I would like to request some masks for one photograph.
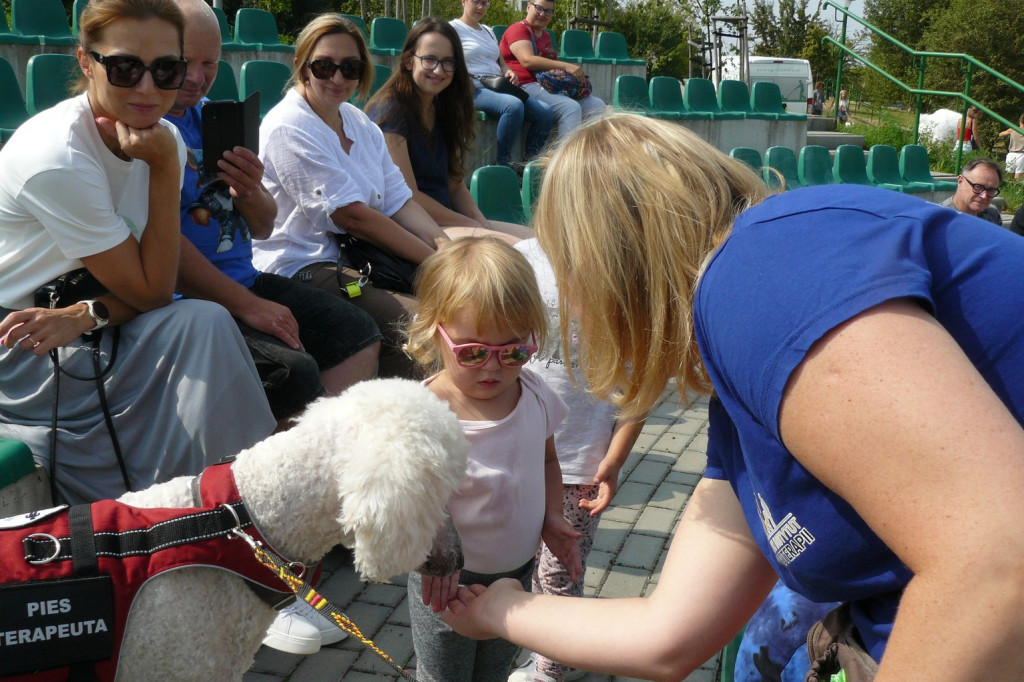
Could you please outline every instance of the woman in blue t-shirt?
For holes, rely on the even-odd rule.
[[[499,636],[571,666],[647,679],[680,680],[722,648],[745,623],[777,580],[812,601],[837,601],[876,680],[1019,680],[1024,648],[1024,536],[1018,522],[1024,515],[1024,322],[1018,310],[1024,295],[1024,241],[1001,228],[900,193],[855,185],[808,188],[769,197],[759,177],[678,125],[620,114],[582,127],[552,157],[535,217],[539,241],[550,259],[566,309],[578,319],[582,378],[601,397],[619,392],[623,419],[649,410],[671,377],[682,396],[711,392],[707,471],[687,504],[655,591],[645,599],[576,600],[524,593],[511,583],[462,588],[445,618],[458,632],[479,637]]]
[[[448,22],[432,17],[418,22],[407,35],[397,70],[367,104],[367,113],[383,131],[392,159],[402,172],[416,200],[441,227],[485,228],[521,239],[533,235],[523,226],[487,219],[476,204],[464,181],[466,162],[476,131],[472,83],[466,66],[459,36]]]

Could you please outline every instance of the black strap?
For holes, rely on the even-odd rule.
[[[117,532],[112,531],[93,534],[90,521],[90,533],[94,538],[94,557],[124,557],[150,554],[168,548],[221,536],[239,526],[245,528],[251,525],[251,519],[241,500],[230,504],[233,513],[224,505],[216,509],[204,510],[158,523],[148,528]],[[62,561],[72,560],[77,569],[78,557],[74,546],[75,530],[72,525],[70,538],[55,538],[59,544],[59,552],[55,553],[54,541],[45,536],[37,535],[26,537],[23,541],[26,560],[37,562]]]
[[[69,511],[69,517],[70,551],[72,556],[74,576],[79,577],[93,577],[99,574],[97,554],[96,540],[93,530],[91,504],[75,505]]]
[[[101,342],[103,329],[93,331],[82,335],[91,340],[94,372],[92,377],[79,376],[68,371],[60,366],[58,353],[56,348],[49,351],[54,370],[52,398],[49,468],[50,477],[51,499],[55,504],[60,500],[57,485],[57,435],[60,373],[65,374],[73,379],[85,381],[95,381],[103,415],[126,490],[133,491],[128,474],[126,464],[117,437],[105,392],[103,379],[113,368],[116,361],[119,344],[120,329],[116,326],[111,328],[112,344],[110,359],[105,368],[100,368]]]

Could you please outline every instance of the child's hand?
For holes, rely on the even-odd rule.
[[[431,605],[433,612],[437,613],[444,610],[455,596],[459,586],[460,571],[457,570],[451,574],[444,576],[421,575],[422,587],[422,600],[425,605]]]
[[[597,496],[592,500],[581,499],[578,507],[588,511],[592,517],[603,512],[609,505],[614,496],[617,489],[618,478],[621,464],[609,463],[605,460],[601,463],[593,480],[599,487]]]
[[[577,581],[582,573],[582,561],[578,542],[581,536],[564,517],[550,514],[545,517],[541,535],[542,539],[558,560],[566,569],[572,581]]]
[[[459,587],[456,596],[448,603],[448,610],[442,614],[442,619],[454,630],[461,635],[477,640],[494,638],[500,636],[494,627],[489,627],[487,623],[497,623],[516,598],[525,592],[518,580],[506,578],[495,582],[488,588],[478,584],[467,587]],[[488,609],[494,613],[488,614]]]

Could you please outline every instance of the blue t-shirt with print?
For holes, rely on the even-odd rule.
[[[216,177],[217,167],[211,168],[212,173],[207,174],[203,166],[200,104],[187,110],[181,118],[166,115],[166,119],[178,128],[188,148],[188,156],[181,195],[180,216],[182,234],[223,273],[246,288],[251,287],[259,274],[252,262],[252,248],[248,225],[239,212],[234,209],[228,186]]]
[[[385,115],[397,111],[397,104],[391,100],[380,100],[367,110],[367,115],[377,123],[383,132],[396,134],[406,139],[411,166],[418,189],[445,207],[450,208],[448,149],[440,127],[436,123],[432,130],[424,134],[417,131],[417,127],[404,116],[388,116],[389,120],[384,121]]]
[[[837,325],[886,300],[908,297],[918,300],[947,330],[1019,421],[1024,422],[1024,326],[1018,307],[1024,296],[1024,239],[982,220],[892,191],[851,185],[804,188],[772,197],[742,214],[721,249],[714,255],[698,287],[695,305],[695,328],[700,349],[718,397],[711,402],[707,477],[730,480],[755,539],[786,585],[814,601],[852,601],[852,615],[869,653],[881,660],[902,591],[913,575],[844,501],[825,487],[791,456],[781,441],[777,416],[784,387],[813,344]]]

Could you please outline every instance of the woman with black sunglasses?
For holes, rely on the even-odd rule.
[[[291,86],[280,103],[267,114],[260,128],[260,155],[265,167],[264,183],[279,206],[271,237],[253,242],[254,264],[259,270],[296,278],[345,298],[372,315],[385,337],[379,360],[381,376],[414,376],[414,366],[401,350],[401,323],[416,311],[415,296],[373,286],[354,269],[344,266],[338,271],[338,235],[346,233],[412,263],[420,263],[449,237],[412,198],[412,193],[390,157],[381,130],[360,110],[348,102],[354,96],[367,97],[374,77],[367,44],[357,26],[338,14],[323,14],[310,21],[297,38]]]
[[[0,339],[0,436],[27,442],[37,461],[49,469],[59,501],[78,503],[111,497],[178,475],[194,473],[267,435],[275,424],[245,347],[230,316],[218,306],[196,301],[171,303],[177,274],[180,233],[177,210],[185,148],[175,129],[160,120],[174,102],[187,68],[182,58],[183,18],[173,0],[93,0],[81,15],[78,60],[82,73],[80,93],[23,123],[0,153]],[[99,284],[88,300],[48,310],[35,292],[52,280],[80,268]],[[94,352],[94,332],[109,326]]]

